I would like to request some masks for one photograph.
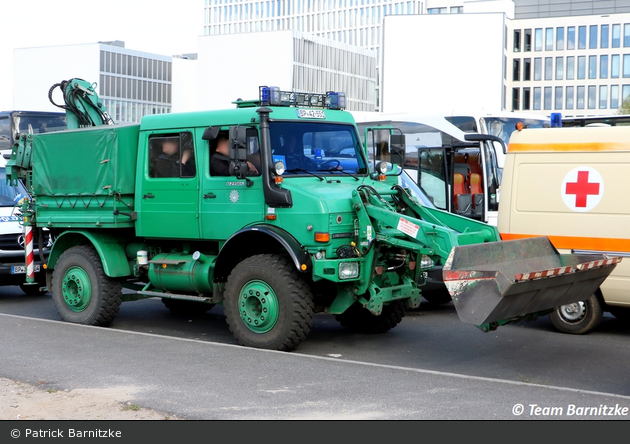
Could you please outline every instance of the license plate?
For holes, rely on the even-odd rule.
[[[323,110],[307,109],[297,109],[297,114],[299,118],[311,118],[326,119],[325,114]]]
[[[26,266],[12,266],[11,269],[11,274],[25,274],[26,272]],[[37,264],[35,265],[34,266],[34,272],[39,272],[41,266]]]

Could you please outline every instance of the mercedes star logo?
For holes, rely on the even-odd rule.
[[[24,235],[19,235],[17,239],[17,242],[20,247],[23,248],[25,247],[25,239]]]

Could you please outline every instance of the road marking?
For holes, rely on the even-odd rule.
[[[461,379],[506,384],[510,385],[549,389],[574,393],[602,396],[630,400],[630,396],[617,394],[572,388],[531,383],[484,377],[432,370],[366,362],[336,358],[325,356],[311,355],[294,352],[288,352],[251,348],[233,344],[229,344],[160,335],[152,333],[138,332],[77,324],[60,321],[0,313],[0,317],[6,317],[64,325],[71,327],[94,329],[106,333],[118,333],[129,334],[180,341],[232,348],[236,350],[278,354],[287,357],[294,357],[314,359],[328,361],[338,364],[348,364],[404,371],[437,376],[446,376]]]

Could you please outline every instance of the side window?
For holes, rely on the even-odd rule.
[[[11,132],[10,119],[7,117],[3,118],[0,118],[0,149],[7,149],[11,148]]]
[[[187,178],[196,176],[194,144],[191,132],[184,132],[177,134],[168,134],[152,136],[149,140],[149,176],[153,178]]]

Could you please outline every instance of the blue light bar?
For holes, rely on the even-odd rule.
[[[551,113],[551,126],[552,128],[557,127],[562,127],[562,117],[561,113]]]
[[[324,94],[312,93],[301,93],[285,91],[281,91],[278,87],[259,86],[259,98],[262,106],[287,106],[317,108],[324,108],[336,110],[341,110],[346,108],[346,94],[343,92],[336,92],[330,91]]]

